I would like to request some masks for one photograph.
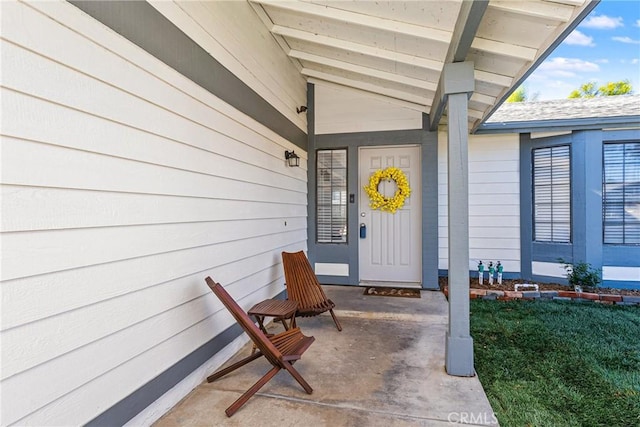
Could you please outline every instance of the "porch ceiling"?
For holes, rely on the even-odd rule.
[[[292,1],[250,0],[251,5],[294,64],[309,82],[343,86],[375,94],[430,115],[432,129],[438,126],[443,110],[443,101],[439,88],[444,63],[470,61],[474,63],[475,90],[469,102],[470,129],[475,129],[587,14],[598,2],[586,0],[537,0],[525,1],[491,0],[464,1],[460,0],[436,1],[346,1],[304,0]]]

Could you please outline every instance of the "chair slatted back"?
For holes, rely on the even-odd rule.
[[[224,288],[223,286],[215,282],[210,277],[206,277],[206,282],[209,287],[225,306],[245,332],[249,335],[250,338],[265,357],[275,366],[281,366],[282,354],[266,336],[256,325],[247,314],[236,302]]]
[[[283,267],[285,276],[287,291],[289,298],[298,302],[298,311],[303,312],[328,307],[327,298],[306,256],[303,251],[293,253],[287,252],[282,252]]]

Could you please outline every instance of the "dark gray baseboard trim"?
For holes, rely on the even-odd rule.
[[[307,135],[292,122],[233,74],[147,2],[143,1],[84,1],[73,0],[69,2],[80,9],[210,92],[278,134],[306,151],[307,147]]]
[[[243,333],[242,328],[236,323],[188,355],[128,396],[87,423],[86,426],[99,426],[110,427],[123,425],[129,421],[198,368],[217,353],[223,349]],[[281,299],[286,299],[286,291],[282,291],[272,298]]]
[[[86,426],[101,426],[110,427],[125,424],[152,403],[185,378],[214,355],[242,334],[242,329],[238,324],[234,324],[223,332],[190,354],[146,384],[86,424]]]

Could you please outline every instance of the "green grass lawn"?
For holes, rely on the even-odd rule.
[[[471,300],[471,331],[474,341],[476,371],[499,421],[502,426],[640,426],[640,307],[608,306],[591,303],[528,301],[501,301]]]

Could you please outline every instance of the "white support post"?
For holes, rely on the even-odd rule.
[[[473,341],[470,335],[469,280],[469,238],[468,175],[468,100],[474,88],[473,63],[468,62],[446,64],[444,70],[444,93],[447,98],[448,136],[448,190],[449,278],[449,321],[446,339],[446,352],[445,356],[446,370],[449,375],[462,376],[474,376],[473,351]]]

